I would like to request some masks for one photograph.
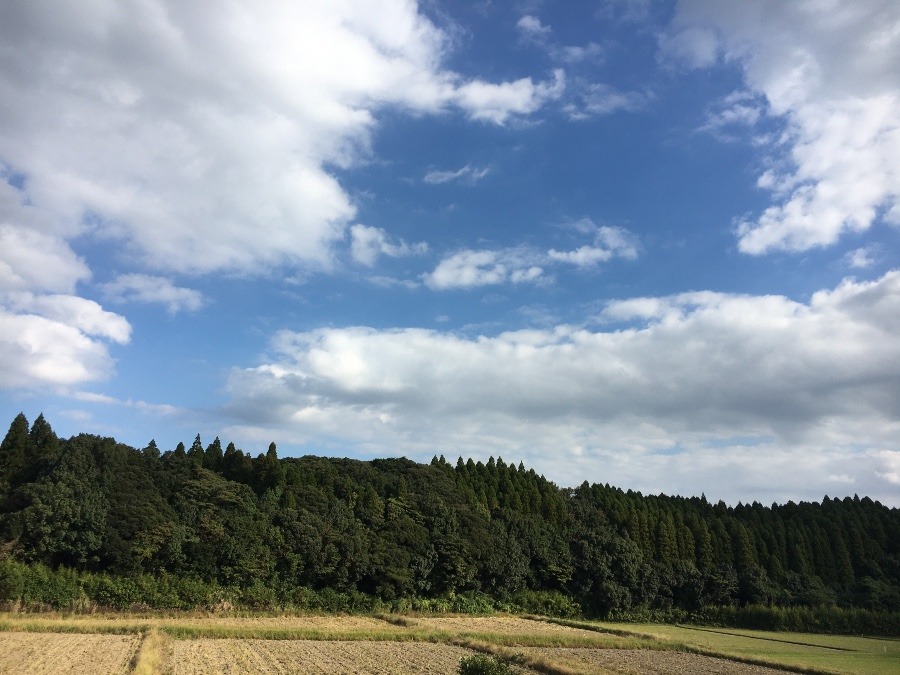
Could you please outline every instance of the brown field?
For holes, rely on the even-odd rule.
[[[124,635],[0,632],[0,673],[14,673],[18,675],[111,674],[129,673],[131,662],[140,641],[138,635]]]
[[[5,614],[0,617],[0,672],[42,675],[128,673],[139,675],[204,675],[214,673],[246,673],[251,675],[300,673],[321,674],[456,674],[460,658],[479,651],[515,657],[519,674],[538,673],[561,675],[665,673],[709,675],[774,675],[781,671],[679,651],[664,642],[616,635],[514,616],[458,617],[413,616],[399,617],[320,616],[114,615],[78,616]]]
[[[209,675],[215,673],[285,674],[306,673],[313,675],[374,675],[456,673],[459,658],[473,653],[463,648],[435,643],[350,641],[201,639],[176,641],[174,651],[173,675]]]
[[[673,651],[618,649],[564,648],[520,648],[522,653],[582,672],[613,673],[649,675],[681,674],[686,675],[785,675],[785,671],[731,661],[725,659]]]

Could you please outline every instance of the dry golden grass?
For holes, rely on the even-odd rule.
[[[133,660],[132,675],[158,675],[168,670],[173,661],[172,656],[173,651],[171,641],[156,629],[152,629],[144,635],[137,653]]]
[[[599,634],[595,631],[588,630],[514,616],[446,616],[444,617],[417,617],[411,620],[412,627],[445,633],[460,634],[494,634],[508,636],[553,636],[565,639],[579,637],[591,640],[597,639]]]

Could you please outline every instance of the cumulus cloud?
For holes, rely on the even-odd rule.
[[[595,225],[588,217],[567,225],[581,236],[589,236],[592,241],[573,250],[561,251],[554,249],[544,252],[526,246],[492,250],[476,250],[468,249],[456,252],[442,259],[432,272],[424,275],[425,284],[435,290],[469,288],[510,283],[540,282],[546,279],[545,270],[549,265],[566,264],[584,268],[591,267],[617,257],[633,261],[638,255],[638,242],[636,237],[624,228]]]
[[[542,276],[543,271],[537,262],[534,252],[521,248],[501,250],[464,250],[453,254],[442,260],[431,273],[425,275],[425,282],[431,289],[442,290],[534,281]]]
[[[588,219],[580,221],[579,229],[593,234],[593,243],[570,251],[559,251],[552,249],[547,253],[551,260],[572,264],[579,267],[587,267],[608,261],[615,257],[631,260],[637,259],[638,253],[638,243],[636,237],[624,228],[604,226],[596,226]]]
[[[131,327],[123,317],[104,310],[95,302],[70,295],[38,295],[22,292],[5,295],[0,302],[0,387],[31,390],[46,387],[69,386],[105,378],[113,372],[113,361],[108,351],[107,342],[123,344],[129,342]]]
[[[490,167],[474,167],[468,164],[457,170],[432,170],[426,173],[423,179],[425,183],[436,185],[455,181],[473,184],[479,181],[490,173]]]
[[[529,77],[510,82],[496,84],[479,81],[470,82],[459,87],[454,96],[455,103],[468,112],[471,119],[488,121],[498,124],[504,124],[511,118],[517,115],[521,116],[533,113],[549,101],[559,99],[565,90],[565,75],[563,69],[555,69],[552,80],[536,83]]]
[[[106,298],[114,302],[158,303],[165,306],[169,314],[176,314],[182,311],[195,312],[203,306],[203,295],[197,290],[175,286],[170,279],[164,277],[133,273],[119,275],[114,281],[99,285]]]
[[[63,239],[25,228],[8,224],[0,225],[0,290],[21,290],[72,291],[77,282],[90,279],[90,272],[84,261],[77,257]]]
[[[73,252],[63,235],[45,215],[29,203],[23,189],[7,171],[2,171],[0,185],[0,388],[29,390],[64,387],[108,377],[113,372],[113,362],[107,347],[109,342],[123,344],[130,340],[131,327],[123,317],[105,310],[95,302],[73,295],[78,284],[90,280],[91,272],[85,262]]]
[[[356,224],[351,227],[351,254],[356,261],[369,267],[373,266],[380,255],[385,255],[391,257],[400,257],[425,253],[428,249],[427,243],[421,242],[414,244],[408,244],[401,239],[396,243],[392,243],[387,233],[383,229]]]
[[[877,245],[874,244],[859,248],[846,253],[844,258],[849,267],[856,269],[865,269],[871,267],[877,263],[881,256],[880,249]]]
[[[543,24],[540,19],[532,15],[524,15],[519,20],[516,25],[523,37],[532,40],[540,41],[550,35],[552,31],[551,27]]]
[[[884,1],[846,3],[782,2],[775,0],[753,3],[683,0],[661,45],[664,52],[678,56],[694,67],[711,65],[721,57],[740,66],[748,89],[766,100],[767,114],[786,123],[786,135],[769,143],[775,167],[764,174],[758,185],[773,192],[773,203],[757,217],[742,220],[737,227],[740,251],[758,255],[773,250],[800,251],[833,244],[847,231],[867,230],[878,218],[900,225],[900,172],[896,159],[900,154],[900,84],[896,76],[896,65],[900,60],[900,4]]]
[[[563,479],[560,463],[573,466],[571,478],[589,476],[641,489],[674,491],[691,470],[702,473],[707,485],[734,485],[730,495],[746,495],[762,486],[784,493],[786,466],[802,470],[810,482],[803,491],[804,498],[819,498],[834,485],[828,476],[848,476],[860,492],[883,497],[896,470],[897,404],[900,388],[900,272],[894,271],[870,283],[847,280],[834,289],[819,291],[806,304],[780,296],[749,296],[702,292],[610,303],[603,314],[607,327],[600,331],[565,325],[545,330],[525,330],[473,338],[433,330],[350,328],[278,333],[271,343],[277,358],[256,368],[233,371],[228,384],[232,412],[245,427],[267,428],[298,443],[335,437],[350,445],[369,443],[389,452],[428,455],[438,449],[448,455],[491,452],[525,459]]]
[[[122,274],[100,288],[110,301],[162,303],[170,313],[198,310],[204,300],[196,290],[174,286],[165,273],[196,274],[223,272],[251,275],[287,265],[301,273],[331,266],[357,212],[335,172],[366,159],[378,113],[388,106],[422,115],[456,110],[470,118],[498,124],[535,112],[565,86],[561,72],[545,83],[526,78],[511,82],[489,82],[465,77],[442,66],[451,44],[445,33],[407,0],[284,3],[277,0],[219,2],[213,11],[173,0],[155,0],[127,5],[91,0],[74,5],[60,0],[37,4],[15,0],[0,5],[0,271],[0,293],[18,293],[1,299],[4,386],[60,385],[100,379],[113,371],[107,343],[126,340],[124,319],[74,297],[91,276],[87,263],[72,250],[76,241],[105,241],[118,253],[116,260],[148,270],[151,274]],[[382,230],[358,226],[350,232],[351,256],[368,265],[379,255],[396,256],[422,252],[424,245],[392,241]]]
[[[333,2],[322,0],[293,3],[273,1],[223,3],[210,12],[181,2],[151,0],[133,7],[88,0],[80,4],[11,2],[0,8],[0,101],[0,163],[22,179],[27,202],[63,241],[85,233],[120,241],[148,270],[202,273],[223,270],[249,273],[278,264],[328,265],[356,210],[331,167],[347,167],[366,155],[377,112],[387,105],[429,114],[455,107],[471,118],[499,124],[533,113],[565,87],[561,71],[544,83],[525,78],[510,83],[465,78],[441,66],[450,44],[444,32],[406,0]]]

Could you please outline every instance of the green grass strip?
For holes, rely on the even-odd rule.
[[[766,636],[753,635],[748,633],[741,633],[709,628],[679,624],[674,624],[675,626],[684,630],[690,630],[744,638],[795,645],[846,652],[857,652],[857,650],[850,648],[817,644],[815,643],[782,639]]]

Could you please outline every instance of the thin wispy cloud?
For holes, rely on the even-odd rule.
[[[161,304],[165,306],[169,314],[176,314],[182,311],[195,312],[203,306],[203,296],[199,291],[174,285],[171,280],[158,276],[132,273],[118,276],[114,281],[99,285],[103,293],[110,302],[126,303],[131,302],[150,304]]]
[[[356,224],[350,228],[351,240],[351,255],[357,262],[370,267],[374,265],[380,256],[386,256],[395,258],[423,254],[428,250],[427,242],[419,242],[411,245],[402,240],[393,241],[383,229]]]
[[[453,182],[460,182],[466,184],[475,184],[487,176],[491,171],[491,167],[475,167],[468,164],[456,170],[431,170],[427,172],[423,178],[424,183],[435,185]]]

